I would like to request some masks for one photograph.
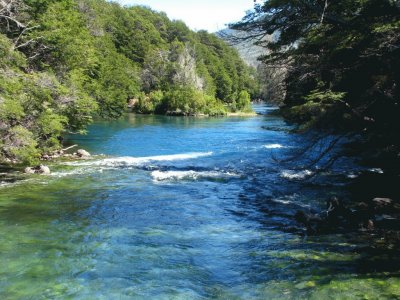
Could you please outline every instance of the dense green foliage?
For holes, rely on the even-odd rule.
[[[344,132],[353,132],[365,141],[364,150],[385,159],[381,162],[390,169],[399,171],[400,136],[398,130],[400,126],[400,2],[393,0],[308,0],[304,1],[288,0],[269,0],[258,6],[239,23],[234,25],[235,29],[247,31],[250,37],[260,39],[260,44],[268,48],[269,54],[263,57],[263,61],[270,66],[279,66],[286,71],[286,93],[282,103],[282,113],[289,119],[301,124],[303,129],[316,127]],[[274,34],[272,41],[263,37]]]
[[[119,117],[127,108],[128,101],[136,112],[187,115],[201,114],[220,115],[230,110],[248,110],[249,95],[257,97],[258,86],[252,69],[245,65],[236,51],[214,35],[204,31],[193,32],[182,22],[169,20],[165,15],[144,7],[122,7],[118,4],[95,0],[7,0],[0,2],[0,161],[17,161],[34,162],[44,153],[59,148],[64,132],[82,132],[95,114],[105,117]]]

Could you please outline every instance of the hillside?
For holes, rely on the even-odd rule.
[[[217,35],[227,43],[238,51],[242,59],[250,66],[257,70],[257,76],[260,83],[260,98],[265,101],[276,105],[280,105],[285,97],[285,92],[283,84],[287,70],[283,68],[268,66],[262,62],[262,58],[270,52],[267,47],[263,46],[257,44],[257,39],[250,38],[251,35],[247,32],[227,28],[218,32]],[[263,39],[264,42],[270,42],[274,39],[274,35],[266,35]]]
[[[219,115],[232,111],[249,111],[250,98],[258,96],[258,86],[254,71],[243,62],[237,52],[216,36],[203,31],[193,32],[182,21],[170,21],[166,15],[144,7],[125,7],[104,1],[84,0],[41,1],[27,0],[1,1],[0,6],[0,162],[36,161],[42,154],[59,148],[64,132],[83,132],[94,115],[115,118],[126,112],[128,101],[135,112],[150,113],[188,115],[200,114]]]
[[[227,28],[216,32],[217,36],[224,40],[227,43],[238,51],[242,59],[250,66],[257,68],[261,65],[261,61],[259,59],[260,56],[265,55],[266,49],[263,47],[254,44],[256,41],[248,38],[249,34],[243,31],[234,30]]]

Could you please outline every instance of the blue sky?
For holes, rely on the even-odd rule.
[[[115,0],[124,5],[134,5],[136,4],[149,6],[158,11],[162,11],[166,12],[169,18],[182,20],[192,29],[196,30],[205,29],[212,32],[225,28],[225,24],[240,20],[244,16],[246,11],[252,9],[254,5],[254,0]]]

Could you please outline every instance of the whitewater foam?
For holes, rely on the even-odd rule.
[[[118,167],[141,166],[152,162],[173,161],[186,160],[199,158],[209,156],[213,154],[212,152],[195,152],[191,153],[177,154],[170,155],[166,155],[143,157],[130,157],[128,156],[124,157],[108,158],[100,160],[89,160],[67,163],[67,165],[80,166],[97,166]]]
[[[373,173],[382,174],[384,173],[383,169],[379,168],[373,168],[369,169],[369,172]]]
[[[284,148],[286,147],[280,144],[268,144],[263,146],[263,147],[267,149],[279,149]]]
[[[11,185],[11,183],[3,181],[0,181],[0,188],[3,187],[5,187]]]
[[[274,199],[271,201],[278,203],[285,204],[283,205],[288,205],[293,203],[293,201],[289,200],[278,199]]]
[[[233,177],[239,177],[239,175],[234,173],[229,172],[207,171],[195,171],[191,170],[185,171],[161,171],[157,170],[152,172],[151,175],[155,181],[181,180],[185,179],[189,179],[194,180],[203,178],[208,179],[206,178],[213,179],[219,179],[217,178],[223,179]]]
[[[17,185],[28,182],[30,180],[28,179],[23,179],[25,180],[9,181],[0,181],[0,188],[4,188],[17,186]]]
[[[346,177],[350,179],[354,179],[358,177],[359,177],[359,175],[354,173],[349,173],[349,175],[348,173]]]
[[[92,171],[88,168],[77,168],[77,169],[66,171],[60,171],[52,172],[49,176],[57,177],[60,178],[75,175],[80,175],[92,173],[94,171]],[[102,169],[98,170],[95,171],[97,172],[102,172]]]
[[[297,172],[290,170],[286,170],[281,173],[281,177],[288,179],[303,179],[314,174],[313,172],[309,170],[305,170],[298,172]]]

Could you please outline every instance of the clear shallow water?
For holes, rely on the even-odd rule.
[[[299,235],[293,217],[296,210],[323,207],[329,195],[342,193],[342,181],[333,176],[326,178],[320,186],[294,181],[303,174],[283,167],[272,158],[302,145],[302,139],[285,131],[289,128],[280,118],[266,115],[249,118],[185,118],[127,115],[125,119],[113,122],[99,122],[90,127],[89,135],[71,137],[69,142],[75,143],[97,155],[91,160],[68,162],[52,166],[53,174],[47,177],[33,176],[17,184],[5,185],[0,188],[0,295],[2,299],[255,299],[291,299],[295,298],[334,299],[360,298],[371,299],[400,297],[400,282],[397,276],[397,253],[372,252],[370,246],[375,240],[367,237],[335,235],[305,238]],[[256,110],[264,112],[269,108],[257,105]]]

